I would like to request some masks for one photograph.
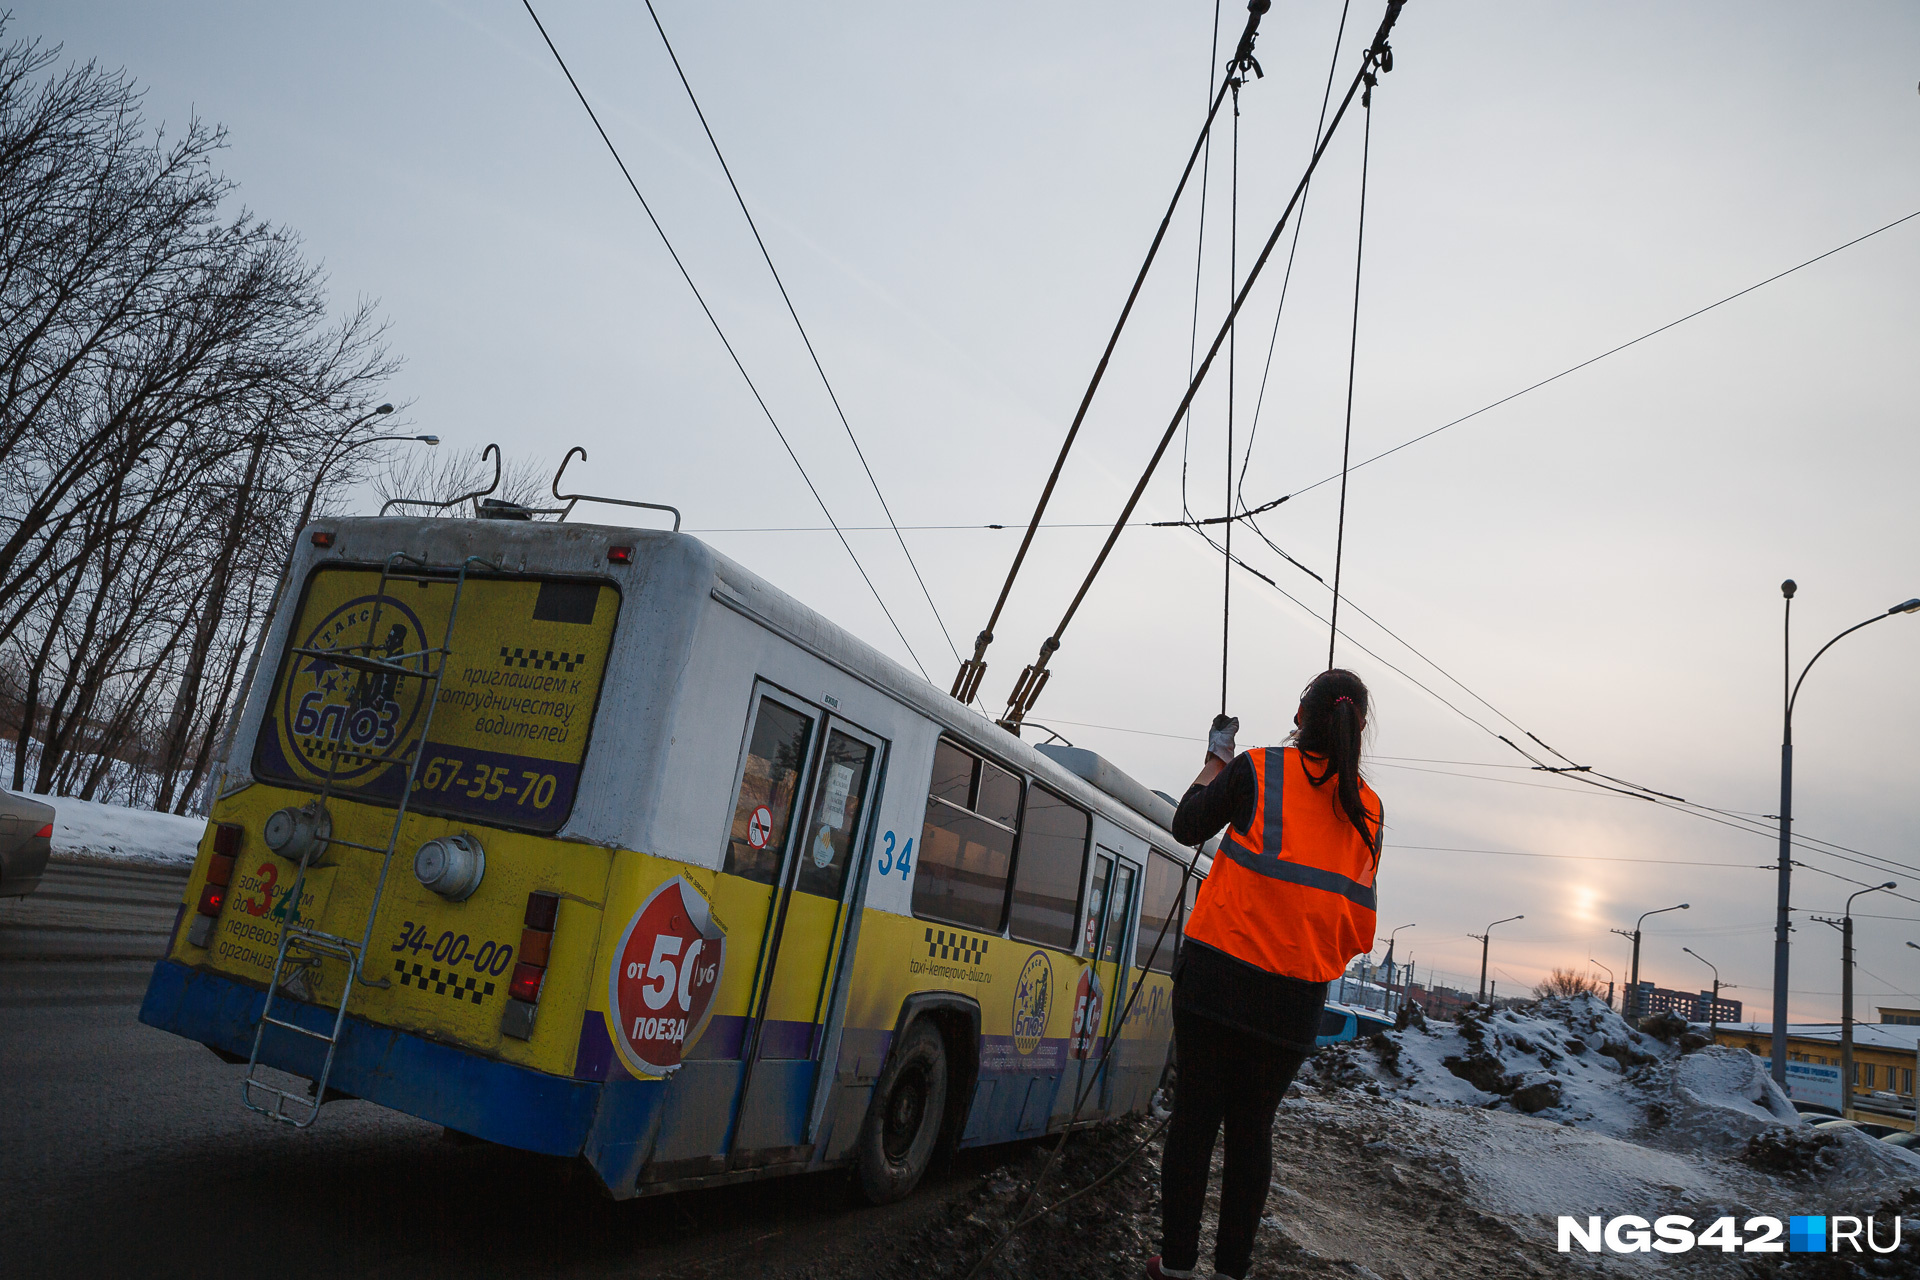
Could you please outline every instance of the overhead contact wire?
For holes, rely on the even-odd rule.
[[[790,457],[908,654],[925,679],[931,679],[840,527],[757,387],[636,182],[530,1],[523,0],[523,4],[622,174],[756,402]]]
[[[1357,341],[1360,310],[1368,170],[1370,158],[1371,93],[1373,85],[1369,83],[1363,97],[1363,149],[1356,247],[1349,367],[1347,386],[1341,479],[1337,525],[1332,604],[1329,623],[1328,669],[1333,668],[1338,632],[1337,621],[1341,598],[1345,521],[1347,508],[1349,460],[1357,358]]]
[[[961,661],[957,649],[875,477],[811,340],[734,177],[687,76],[665,31],[652,0],[645,0],[653,21],[745,219],[824,387],[875,494],[956,662]]]

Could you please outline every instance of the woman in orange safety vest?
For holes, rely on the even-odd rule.
[[[1171,1122],[1162,1161],[1163,1252],[1146,1265],[1150,1280],[1193,1276],[1214,1141],[1225,1123],[1224,1169],[1214,1261],[1216,1276],[1244,1280],[1270,1183],[1272,1119],[1297,1069],[1314,1048],[1328,982],[1373,945],[1382,817],[1380,800],[1360,776],[1361,743],[1370,705],[1366,685],[1350,671],[1331,669],[1318,676],[1301,695],[1294,733],[1283,746],[1235,753],[1236,718],[1215,718],[1205,766],[1179,805],[1171,830],[1180,841],[1195,846],[1227,828],[1187,924],[1174,976],[1173,1011],[1178,1069]]]

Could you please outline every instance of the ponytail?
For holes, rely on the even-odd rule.
[[[1317,778],[1308,770],[1309,781],[1316,787],[1334,779],[1340,806],[1371,852],[1378,858],[1379,846],[1375,825],[1381,816],[1367,808],[1362,794],[1361,757],[1363,724],[1369,713],[1369,690],[1356,674],[1343,669],[1329,669],[1316,678],[1301,695],[1299,725],[1294,744],[1303,752],[1324,758],[1327,769]]]

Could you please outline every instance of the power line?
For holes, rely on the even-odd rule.
[[[653,21],[725,176],[820,378],[902,550],[956,662],[961,661],[957,649],[898,526],[814,347],[781,276],[774,263],[694,91],[660,20],[652,0],[645,0]]]
[[[1769,285],[1920,216],[1919,209],[1836,247],[1600,353],[1484,406],[1355,464],[1350,470],[1364,467],[1566,377],[1587,367]],[[1341,477],[1341,473],[1334,473],[1287,495],[1288,499],[1298,497]]]
[[[1726,862],[1629,857],[1625,856],[1551,853],[1400,844],[1396,842],[1391,847],[1397,850],[1458,853],[1481,855],[1537,858],[1557,860],[1618,862],[1678,866],[1698,866],[1740,869],[1770,869],[1767,865]]]
[[[523,4],[636,198],[758,405],[858,570],[922,676],[931,681],[917,655],[836,521],[712,311],[598,118],[590,103],[529,0],[523,0]]]
[[[1338,631],[1337,620],[1340,606],[1349,469],[1348,465],[1357,363],[1357,344],[1360,309],[1367,186],[1370,156],[1371,98],[1375,79],[1370,71],[1363,73],[1367,86],[1362,96],[1363,114],[1363,146],[1357,231],[1350,347],[1337,526],[1332,603],[1329,620],[1328,669],[1333,668]]]

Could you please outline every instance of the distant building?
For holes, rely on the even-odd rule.
[[[1883,1023],[1854,1023],[1854,1110],[1858,1113],[1874,1112],[1873,1118],[1912,1121],[1917,1053],[1920,1049],[1920,1010],[1882,1010]],[[1841,1025],[1835,1024],[1789,1024],[1787,1045],[1789,1060],[1838,1067],[1841,1056]],[[1717,1043],[1746,1048],[1760,1058],[1771,1056],[1771,1023],[1722,1024],[1717,1028]],[[1883,1016],[1889,1012],[1912,1016],[1912,1022],[1894,1023]]]
[[[1877,1007],[1880,1024],[1903,1025],[1920,1025],[1920,1010],[1899,1008]]]
[[[1713,991],[1686,992],[1655,987],[1653,982],[1641,982],[1638,987],[1638,999],[1633,1003],[1638,1016],[1671,1011],[1692,1022],[1707,1023],[1712,1022],[1727,1023],[1741,1021],[1742,1002],[1723,998],[1715,1001]]]

